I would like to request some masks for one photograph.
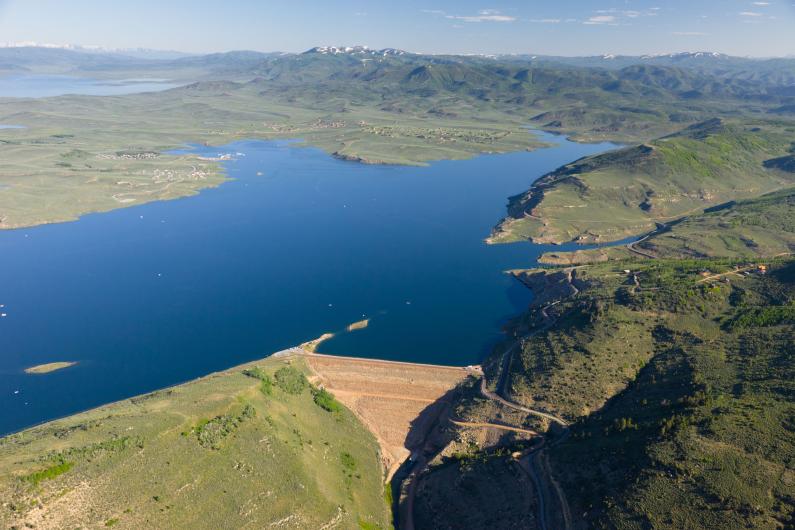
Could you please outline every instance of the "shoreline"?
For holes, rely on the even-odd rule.
[[[359,321],[361,322],[351,324],[347,327],[346,331],[351,332],[359,329],[363,329],[365,327],[363,323],[365,321]],[[19,429],[14,429],[14,431],[10,431],[10,433],[17,432],[20,430],[23,430],[30,427],[40,423],[45,423],[48,421],[59,419],[59,417],[58,417],[40,422],[32,423],[31,425],[23,427]],[[323,346],[319,346],[323,341],[328,340],[332,337],[328,335],[326,335],[319,340],[315,339],[316,341],[314,349],[318,349]],[[92,402],[98,404],[95,406],[100,407],[107,403],[102,404],[104,403],[101,402],[97,403],[91,399],[87,399],[83,402],[85,402],[91,406]],[[77,411],[73,412],[70,412],[61,417],[67,417],[79,412],[81,411]],[[188,382],[192,380],[196,379],[196,377],[190,379],[182,381],[182,383]],[[155,387],[151,389],[154,391],[158,390],[164,387]],[[371,351],[366,351],[362,353],[368,354],[369,353],[374,353]],[[476,359],[474,355],[472,359],[474,361],[478,361],[477,357]],[[445,359],[440,359],[444,362],[451,362]],[[436,366],[438,365],[429,364],[428,362],[427,366]],[[176,384],[180,384],[179,380],[178,378]],[[410,330],[406,330],[410,333],[412,331]],[[146,390],[146,387],[144,386],[143,390]],[[127,398],[122,398],[122,402],[125,399]],[[210,372],[210,374],[214,373],[215,372]],[[496,155],[494,155],[496,160]],[[424,357],[426,358],[430,357],[429,355],[428,357]],[[481,354],[482,356],[482,352],[480,352]],[[201,376],[197,377],[200,378]],[[167,387],[164,388],[168,388],[168,385]],[[90,397],[90,395],[87,396]],[[20,423],[22,423],[21,420]],[[62,407],[65,408],[67,407]],[[42,416],[44,415],[43,413]]]
[[[197,133],[197,138],[178,145],[170,144],[158,146],[155,152],[162,157],[184,156],[187,162],[211,164],[205,182],[197,182],[196,186],[174,196],[149,198],[139,197],[123,203],[112,196],[122,194],[128,191],[123,189],[111,196],[115,202],[81,211],[72,212],[60,217],[7,224],[0,218],[0,232],[78,221],[86,215],[99,214],[156,202],[176,200],[197,195],[205,190],[216,188],[232,180],[226,164],[234,160],[234,156],[208,157],[191,153],[190,146],[214,147],[219,149],[240,142],[250,141],[269,142],[283,142],[290,147],[307,147],[318,150],[334,160],[365,165],[408,167],[426,167],[437,162],[470,160],[482,156],[527,152],[553,147],[557,144],[540,141],[534,133],[553,134],[541,129],[528,129],[528,140],[525,144],[496,149],[483,149],[470,151],[448,152],[437,149],[437,155],[428,158],[387,160],[382,158],[370,157],[365,153],[341,153],[338,149],[319,138],[312,138],[313,131],[294,131],[300,134],[283,134],[258,131],[229,133],[221,144],[210,143],[211,137]],[[96,157],[115,149],[104,146],[97,149]],[[36,131],[29,125],[21,125],[23,131]],[[98,199],[98,196],[81,197],[81,201]],[[163,158],[172,164],[178,160],[171,158]],[[429,147],[432,152],[439,147],[433,144]],[[0,190],[4,184],[0,176]],[[0,135],[5,130],[18,129],[0,129]],[[14,187],[8,186],[7,191]]]
[[[464,367],[418,363],[371,358],[343,356],[311,352],[298,345],[274,352],[266,356],[221,370],[216,371],[171,385],[160,387],[138,394],[84,409],[68,414],[29,425],[17,430],[4,433],[0,433],[0,439],[16,436],[27,431],[52,423],[64,420],[82,414],[105,409],[109,407],[175,389],[206,379],[217,377],[239,371],[248,368],[252,368],[270,358],[281,359],[288,359],[292,357],[315,357],[337,359],[345,361],[379,364],[398,367],[402,366],[437,369],[456,372],[478,370],[481,365],[472,365]]]

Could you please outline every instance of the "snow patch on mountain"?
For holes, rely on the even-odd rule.
[[[392,48],[386,48],[378,50],[370,48],[366,46],[339,47],[333,46],[319,46],[306,51],[305,54],[311,54],[313,53],[327,55],[354,55],[381,56],[385,57],[390,56],[400,56],[410,54],[403,50]]]

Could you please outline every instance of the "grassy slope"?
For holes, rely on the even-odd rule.
[[[272,374],[289,361],[269,358],[257,364],[272,380],[270,396],[261,391],[261,380],[244,375],[240,367],[186,384],[52,422],[0,439],[0,526],[34,524],[39,528],[95,527],[115,525],[121,528],[174,528],[267,527],[281,521],[281,526],[315,528],[336,521],[339,527],[388,528],[388,509],[383,497],[382,474],[375,440],[346,408],[330,413],[314,403],[308,386],[295,395],[283,390]],[[292,366],[304,371],[303,361],[293,359]]]
[[[780,169],[764,167],[765,162],[785,154],[790,147],[795,127],[782,123],[748,123],[711,120],[646,144],[584,159],[568,165],[539,180],[528,193],[512,198],[508,216],[496,230],[493,240],[498,241],[532,239],[539,242],[594,241],[612,241],[653,229],[656,222],[665,222],[734,199],[757,196],[793,183],[793,174]]]
[[[640,244],[641,249],[663,257],[696,257],[713,256],[736,257],[771,256],[778,254],[792,252],[795,247],[795,188],[757,198],[738,202],[717,210],[685,219],[671,230]]]
[[[732,267],[731,261],[659,261],[641,263],[622,262],[594,265],[578,272],[588,287],[582,294],[555,307],[563,316],[552,329],[527,342],[512,369],[513,398],[576,420],[570,438],[553,449],[553,466],[575,514],[584,514],[582,527],[637,528],[660,527],[691,528],[776,528],[793,521],[795,442],[793,435],[795,361],[790,350],[795,327],[795,262],[779,262],[767,276],[731,276],[731,282],[697,283],[704,267],[718,272]],[[640,290],[620,270],[630,267],[639,273]],[[537,321],[536,315],[525,315],[526,325]]]
[[[660,258],[689,258],[712,257],[742,258],[769,257],[793,252],[795,248],[795,189],[789,189],[768,194],[758,198],[728,203],[704,213],[687,217],[671,226],[669,230],[654,235],[635,246],[638,250]],[[610,259],[629,259],[636,255],[623,246],[603,249],[560,253],[549,253],[542,256],[541,262],[553,264],[575,264],[600,262]]]

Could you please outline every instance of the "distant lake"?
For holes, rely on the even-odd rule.
[[[0,129],[23,129],[26,127],[19,125],[14,125],[0,124]]]
[[[0,97],[32,98],[51,97],[71,94],[90,95],[119,95],[143,92],[151,92],[164,90],[178,86],[161,79],[102,80],[72,76],[50,75],[14,75],[0,77]]]
[[[371,166],[337,160],[316,149],[291,146],[284,142],[245,141],[222,147],[196,148],[201,155],[245,154],[225,163],[232,181],[193,197],[89,215],[76,222],[0,232],[2,265],[0,337],[0,434],[109,402],[206,375],[344,328],[350,323],[370,317],[370,327],[337,336],[319,349],[328,353],[455,365],[478,363],[501,336],[501,324],[524,309],[531,300],[531,293],[503,270],[532,266],[543,251],[573,247],[524,244],[489,246],[482,241],[505,213],[506,198],[527,189],[538,176],[574,159],[612,148],[609,144],[578,144],[544,134],[543,139],[558,144],[555,148],[434,163],[427,167]],[[54,361],[79,361],[75,367],[45,375],[25,375],[23,368]]]

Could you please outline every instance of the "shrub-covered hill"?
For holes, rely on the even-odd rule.
[[[756,196],[793,184],[795,178],[792,173],[770,165],[769,161],[785,155],[791,147],[793,128],[785,125],[744,123],[713,119],[648,143],[586,158],[567,165],[538,180],[528,192],[511,198],[508,217],[498,226],[493,237],[496,242],[529,239],[540,242],[595,241],[611,241],[652,230],[657,222],[666,222],[731,200]]]
[[[0,439],[0,526],[4,528],[91,528],[114,526],[121,528],[324,528],[390,528],[389,508],[384,499],[383,477],[375,439],[354,417],[328,394],[311,387],[304,376],[305,367],[301,359],[271,359],[209,376],[196,381],[58,420]]]
[[[549,447],[553,476],[559,481],[580,528],[783,528],[795,522],[795,354],[795,261],[768,261],[769,273],[761,274],[756,267],[732,273],[742,263],[723,260],[660,260],[642,263],[624,262],[594,265],[576,270],[581,293],[553,307],[556,325],[526,340],[511,368],[512,398],[533,407],[559,414],[574,422],[566,439]],[[541,321],[537,310],[525,315],[518,325],[531,327]]]

